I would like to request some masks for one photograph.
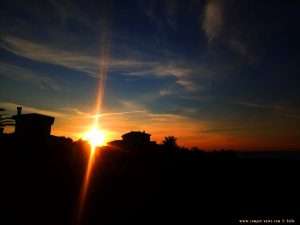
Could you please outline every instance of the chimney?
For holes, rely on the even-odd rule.
[[[17,116],[21,116],[22,107],[17,107]]]

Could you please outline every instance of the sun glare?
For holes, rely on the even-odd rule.
[[[103,146],[105,143],[105,137],[104,133],[100,130],[96,129],[98,128],[94,128],[90,130],[90,131],[83,135],[82,139],[88,141],[91,145],[92,149],[93,149],[98,146]]]

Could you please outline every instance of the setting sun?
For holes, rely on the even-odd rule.
[[[103,146],[105,143],[105,137],[104,133],[96,128],[92,128],[90,131],[83,135],[82,139],[87,141],[91,144],[92,148],[96,147],[97,146]]]

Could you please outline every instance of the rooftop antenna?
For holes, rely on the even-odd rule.
[[[17,107],[17,115],[20,116],[21,116],[22,107]]]

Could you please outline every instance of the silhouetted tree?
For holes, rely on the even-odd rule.
[[[177,138],[173,136],[166,136],[162,142],[165,147],[170,148],[176,148],[178,147],[177,142]]]

